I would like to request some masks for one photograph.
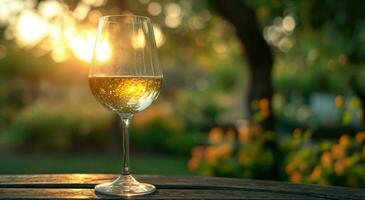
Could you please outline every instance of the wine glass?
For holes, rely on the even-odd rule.
[[[117,179],[112,182],[100,184],[95,187],[95,192],[103,194],[121,196],[132,196],[148,194],[156,190],[155,186],[147,183],[140,183],[130,174],[129,161],[129,136],[128,129],[131,119],[134,114],[142,111],[152,104],[159,94],[163,78],[162,72],[159,66],[157,51],[152,24],[149,18],[141,16],[129,15],[111,15],[102,17],[99,20],[98,30],[92,60],[92,65],[89,72],[89,85],[92,92],[96,99],[105,107],[116,113],[120,116],[122,124],[122,169],[121,174]]]

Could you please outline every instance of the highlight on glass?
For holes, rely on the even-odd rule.
[[[153,28],[150,19],[142,16],[128,15],[113,15],[101,17],[99,21],[97,37],[93,53],[92,62],[89,74],[89,86],[93,94],[100,104],[119,115],[122,123],[122,167],[120,176],[112,182],[100,184],[95,187],[96,193],[119,196],[132,196],[148,194],[156,190],[155,186],[147,183],[140,183],[130,174],[129,159],[129,135],[128,128],[134,114],[143,111],[153,103],[157,98],[159,94],[163,78],[162,71],[159,66],[157,51]]]

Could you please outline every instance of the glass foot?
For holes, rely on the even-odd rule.
[[[142,183],[138,182],[132,175],[121,175],[115,180],[113,182],[100,184],[96,185],[95,188],[96,193],[107,195],[120,196],[131,196],[144,195],[152,193],[156,190],[155,186],[151,185],[152,184]]]

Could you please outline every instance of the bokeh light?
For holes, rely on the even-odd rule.
[[[279,17],[274,18],[273,23],[273,24],[268,26],[264,28],[264,37],[268,43],[275,47],[277,47],[280,51],[284,52],[288,52],[294,45],[294,41],[292,40],[290,36],[294,30],[296,26],[296,22],[294,17],[291,15],[287,15],[283,18]]]
[[[32,11],[25,11],[19,16],[15,32],[15,35],[20,46],[32,46],[36,44],[42,40],[46,35],[48,30],[48,22],[36,13]]]
[[[41,1],[38,6],[31,0],[19,1],[16,0],[12,1],[5,0],[0,2],[0,25],[7,26],[4,33],[5,39],[10,40],[16,40],[20,47],[35,48],[38,56],[43,55],[49,52],[52,59],[56,62],[63,62],[73,56],[82,61],[87,62],[91,62],[92,51],[95,40],[96,28],[99,18],[103,15],[101,11],[96,8],[106,4],[107,0],[84,0],[77,3],[73,10],[62,1],[52,0]],[[157,47],[161,47],[165,41],[165,36],[160,26],[154,24],[154,29]],[[103,50],[97,54],[97,61],[104,62],[110,57],[112,53],[108,44],[103,44]],[[159,15],[162,11],[162,5],[156,2],[152,2],[148,5],[148,9],[151,15]],[[139,34],[132,41],[134,48],[142,48],[145,44],[143,35]],[[170,16],[175,17],[181,13],[175,4],[170,4],[167,9]],[[177,26],[179,22],[169,22],[173,27]],[[140,1],[146,4],[150,1]],[[60,11],[64,14],[59,15]]]
[[[159,25],[155,24],[153,24],[154,33],[156,41],[156,43],[157,47],[158,47],[162,46],[165,42],[165,37]]]
[[[95,55],[98,62],[105,62],[110,58],[112,53],[110,45],[107,41],[102,41],[99,47],[99,48],[96,49],[96,55]]]
[[[146,43],[145,35],[144,34],[142,30],[140,28],[137,33],[131,37],[131,41],[133,48],[137,49],[141,49],[145,47]]]
[[[160,4],[156,2],[151,2],[148,6],[147,11],[148,9],[148,11],[151,15],[156,16],[160,14],[162,10],[162,8]]]
[[[166,15],[165,19],[165,23],[168,27],[173,28],[174,28],[178,27],[181,23],[182,18],[181,15],[181,8],[178,4],[174,3],[169,3],[165,5],[165,15]]]
[[[40,14],[44,17],[48,19],[55,17],[58,13],[62,12],[62,4],[55,0],[49,0],[51,1],[46,1],[40,2],[39,7],[38,9]]]
[[[69,44],[75,56],[82,60],[87,62],[91,62],[92,52],[93,54],[93,49],[95,41],[95,37],[96,33],[95,31],[84,31],[80,33],[69,39],[70,44]]]
[[[296,25],[295,19],[292,16],[288,15],[289,16],[285,16],[282,22],[283,27],[285,30],[291,32],[289,31],[293,31]]]

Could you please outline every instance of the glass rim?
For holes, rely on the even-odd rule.
[[[139,19],[143,21],[141,22],[150,22],[150,18],[146,16],[143,16],[131,14],[123,14],[119,15],[108,15],[102,16],[98,19],[105,21],[116,21],[111,19],[126,19],[130,18],[135,19]]]

